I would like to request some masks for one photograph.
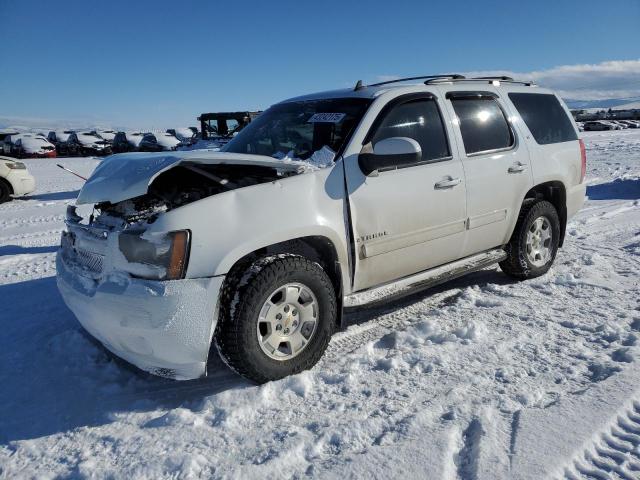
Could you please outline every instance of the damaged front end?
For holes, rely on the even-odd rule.
[[[157,219],[166,213],[196,201],[232,190],[269,182],[300,173],[299,165],[285,164],[281,169],[270,160],[222,158],[153,157],[144,155],[127,158],[110,157],[101,164],[84,186],[78,198],[78,204],[93,204],[93,210],[81,216],[76,206],[69,206],[57,259],[57,283],[64,300],[86,330],[115,354],[144,370],[155,374],[180,379],[196,378],[205,375],[210,343],[217,320],[217,298],[225,276],[188,278],[189,255],[193,240],[190,228],[170,231],[158,231]]]

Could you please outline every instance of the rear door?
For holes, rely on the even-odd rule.
[[[456,148],[450,144],[450,133],[440,104],[435,96],[425,93],[403,95],[391,100],[383,107],[362,143],[368,149],[381,140],[393,137],[406,137],[414,139],[420,144],[422,153],[419,161],[401,168],[392,168],[366,177],[359,168],[357,154],[345,158],[345,166],[355,250],[355,266],[354,287],[356,291],[381,284],[457,259],[464,245],[466,213],[464,172]]]
[[[520,210],[523,198],[532,185],[532,177],[528,151],[525,142],[521,140],[511,120],[512,114],[494,90],[471,91],[451,88],[446,93],[447,105],[454,119],[455,133],[459,140],[460,155],[465,172],[467,201],[468,229],[467,240],[463,249],[463,256],[471,255],[507,243]]]

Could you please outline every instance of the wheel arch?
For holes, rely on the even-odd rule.
[[[562,247],[566,232],[567,215],[566,198],[566,186],[560,181],[549,181],[537,185],[531,188],[526,194],[523,200],[523,203],[529,200],[545,200],[550,202],[557,210],[560,221],[560,234],[559,247]]]
[[[223,290],[234,289],[249,266],[258,259],[267,256],[281,254],[290,254],[299,255],[318,263],[325,271],[329,277],[335,290],[337,306],[336,327],[341,329],[344,325],[342,312],[344,291],[343,265],[340,263],[337,249],[333,242],[327,237],[320,235],[311,235],[288,240],[265,246],[246,254],[234,262],[226,277]]]
[[[3,177],[0,177],[0,183],[7,186],[9,190],[9,193],[10,195],[15,193],[13,185],[10,181]]]

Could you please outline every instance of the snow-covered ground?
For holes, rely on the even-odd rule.
[[[53,160],[26,161],[39,184],[34,195],[0,206],[0,478],[303,478],[417,478],[462,480],[513,478],[640,478],[640,196],[640,131],[586,132],[589,201],[568,227],[567,240],[551,271],[542,278],[515,284],[494,267],[382,307],[348,310],[350,329],[335,336],[323,361],[310,372],[256,387],[220,365],[208,379],[183,383],[143,376],[108,356],[85,335],[56,292],[54,259],[66,204],[73,202],[82,181],[57,168]],[[97,159],[68,159],[61,163],[86,175],[99,163]]]

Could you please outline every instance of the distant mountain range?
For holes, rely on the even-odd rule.
[[[595,100],[584,100],[564,99],[565,102],[570,109],[607,109],[611,108],[615,109],[640,108],[640,97],[631,97],[627,98],[619,98]]]

